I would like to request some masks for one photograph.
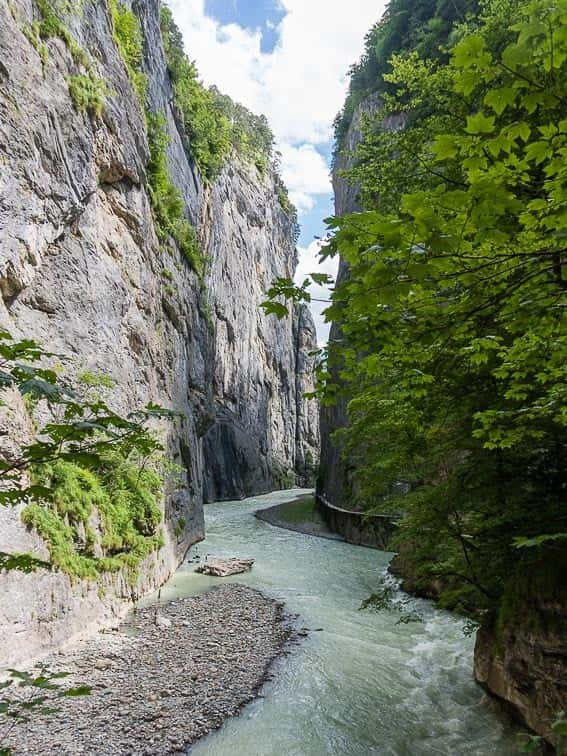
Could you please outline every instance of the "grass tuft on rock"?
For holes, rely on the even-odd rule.
[[[117,0],[109,0],[109,8],[112,25],[113,38],[122,59],[125,65],[139,101],[143,108],[145,103],[148,83],[146,75],[141,70],[143,55],[143,36],[139,21],[131,9],[123,5]]]
[[[34,472],[37,482],[50,488],[52,492],[48,501],[43,504],[33,503],[28,505],[22,514],[23,523],[36,530],[47,543],[52,565],[74,578],[95,579],[102,573],[118,571],[126,566],[129,581],[135,584],[141,562],[164,543],[159,527],[163,516],[158,505],[163,489],[162,477],[154,470],[141,465],[122,455],[118,449],[113,449],[104,455],[102,467],[95,471],[86,469],[74,463],[63,460],[41,466]]]
[[[91,73],[78,75],[69,77],[68,81],[70,94],[77,112],[88,112],[101,117],[109,91],[105,81]]]

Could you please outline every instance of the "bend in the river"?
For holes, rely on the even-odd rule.
[[[472,679],[473,638],[463,634],[463,621],[421,599],[410,599],[407,609],[421,614],[423,621],[397,625],[400,615],[396,610],[360,611],[361,602],[383,583],[391,554],[278,529],[255,518],[254,511],[297,497],[298,490],[274,493],[239,502],[213,504],[206,507],[207,539],[190,552],[189,558],[199,555],[255,557],[256,562],[252,572],[229,579],[253,586],[285,602],[287,611],[300,614],[302,622],[314,631],[297,649],[277,662],[275,680],[266,687],[265,696],[247,707],[240,717],[227,721],[220,731],[191,747],[193,756],[233,756],[238,753],[253,756],[365,756],[369,754],[395,756],[515,754],[515,730]],[[185,563],[161,592],[162,600],[200,592],[218,584],[219,580],[194,573],[195,564]]]

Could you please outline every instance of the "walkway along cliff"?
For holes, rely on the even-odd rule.
[[[281,323],[264,317],[259,306],[271,281],[278,276],[293,276],[296,260],[294,217],[270,158],[260,167],[232,150],[213,179],[205,180],[194,159],[191,142],[178,107],[163,44],[158,0],[119,5],[113,0],[94,0],[70,10],[51,0],[0,0],[0,324],[16,338],[33,338],[63,357],[69,374],[103,374],[113,379],[113,407],[122,412],[153,402],[179,413],[177,420],[162,427],[169,458],[183,468],[182,484],[163,501],[162,547],[144,560],[134,585],[122,573],[103,575],[98,581],[76,580],[60,571],[6,572],[0,573],[1,664],[16,664],[86,629],[112,621],[130,599],[160,585],[177,566],[191,544],[203,538],[203,501],[241,497],[307,481],[318,455],[317,403],[302,396],[313,387],[311,353],[317,341],[309,311],[298,309]],[[147,135],[157,118],[166,160],[161,168],[183,200],[183,214],[192,227],[205,265],[199,274],[172,238],[158,228],[148,174],[148,164],[160,157]],[[45,542],[20,522],[21,507],[0,510],[0,551],[48,554]],[[5,455],[34,432],[27,408],[14,400],[1,407],[2,450]],[[119,42],[122,27],[140,35],[141,55],[134,71]],[[135,88],[143,80],[144,97]]]

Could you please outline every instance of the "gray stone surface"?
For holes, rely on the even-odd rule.
[[[188,470],[181,488],[164,502],[166,547],[146,561],[133,593],[141,594],[161,583],[175,568],[190,545],[204,536],[202,499],[232,499],[276,488],[280,469],[303,472],[306,458],[317,453],[318,426],[316,404],[304,401],[301,394],[312,386],[312,364],[306,354],[316,342],[309,313],[299,313],[280,323],[263,316],[258,307],[272,278],[293,273],[296,255],[291,225],[277,204],[271,172],[264,177],[233,160],[213,187],[204,186],[179,127],[159,33],[157,0],[132,3],[143,26],[150,107],[165,114],[170,143],[168,149],[171,177],[185,197],[188,218],[197,226],[202,245],[211,260],[203,286],[178,253],[163,250],[156,237],[145,179],[148,150],[143,115],[112,37],[106,1],[93,0],[68,24],[75,40],[91,54],[98,74],[106,80],[110,95],[102,118],[75,111],[69,95],[67,77],[79,72],[63,41],[48,39],[46,67],[22,30],[39,16],[32,0],[0,0],[0,325],[17,337],[32,337],[68,358],[67,373],[86,369],[111,375],[117,385],[111,401],[119,412],[153,401],[180,412],[180,419],[160,429],[170,456]],[[104,593],[97,584],[73,583],[61,573],[43,571],[30,575],[0,574],[0,666],[42,653],[76,634],[118,619],[132,593],[121,575],[103,579]],[[15,511],[0,511],[0,550],[11,551],[15,544],[36,538],[24,530]],[[25,409],[11,408],[18,417],[12,427],[26,425]]]
[[[208,559],[202,564],[196,568],[196,572],[217,577],[226,577],[249,571],[256,560],[249,558],[231,558],[229,559]]]
[[[252,700],[268,677],[271,662],[289,645],[307,634],[305,628],[296,634],[281,605],[249,587],[228,583],[195,597],[182,598],[160,607],[149,606],[129,615],[128,620],[116,633],[109,633],[81,642],[70,653],[55,655],[46,660],[50,670],[71,673],[61,681],[64,688],[87,685],[93,689],[89,696],[53,699],[48,691],[48,703],[58,710],[48,717],[32,711],[29,721],[15,726],[2,745],[13,747],[14,753],[104,756],[168,756],[186,754],[189,745],[221,725],[226,718],[236,715],[245,704]]]
[[[498,627],[482,627],[477,633],[474,658],[474,678],[492,695],[501,701],[517,720],[544,737],[551,743],[557,743],[550,727],[561,711],[565,711],[567,698],[567,588],[558,576],[553,590],[550,583],[543,592],[540,585],[536,592],[524,586],[523,596],[516,599],[516,608],[505,617],[503,612]]]

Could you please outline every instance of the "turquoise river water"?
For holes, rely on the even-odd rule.
[[[393,609],[378,611],[359,610],[362,601],[389,579],[386,570],[391,554],[278,529],[254,518],[254,511],[295,498],[301,490],[280,492],[241,501],[206,506],[207,540],[190,550],[190,558],[196,555],[253,557],[257,560],[251,572],[228,579],[250,585],[286,603],[287,612],[300,614],[300,623],[316,631],[274,664],[274,680],[264,687],[263,696],[245,708],[239,717],[227,721],[220,730],[191,747],[190,756],[358,756],[377,754],[385,756],[466,755],[486,756],[516,754],[516,728],[508,722],[495,705],[472,680],[473,639],[464,635],[462,620],[419,599],[410,599],[403,611],[421,614],[422,621],[396,625],[401,613]],[[195,564],[184,564],[161,592],[162,600],[197,593],[219,584],[219,580],[194,573]],[[405,595],[397,592],[397,600],[404,601]]]

